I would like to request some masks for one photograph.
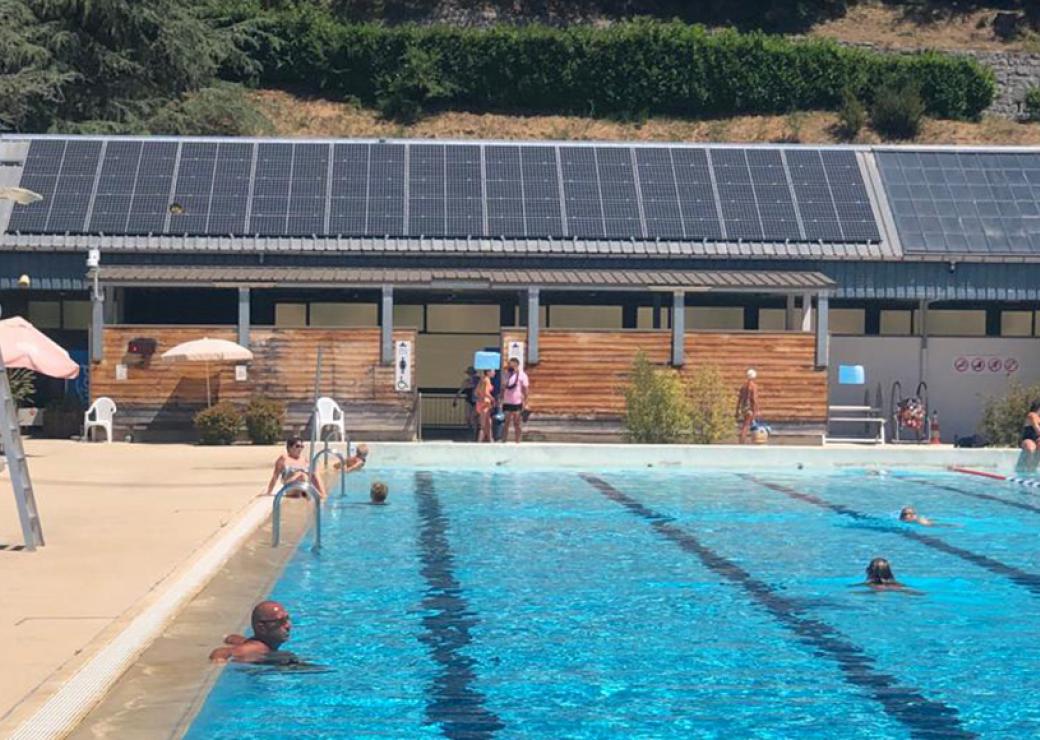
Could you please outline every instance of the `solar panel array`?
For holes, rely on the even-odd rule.
[[[1040,250],[1040,153],[880,151],[877,160],[903,250],[910,252],[992,253],[997,254],[1028,253]]]
[[[43,202],[15,208],[7,230],[29,233],[67,233],[302,236],[317,235],[372,236],[591,238],[781,241],[879,241],[880,235],[855,153],[837,150],[419,143],[354,143],[33,139],[21,183],[44,196]]]

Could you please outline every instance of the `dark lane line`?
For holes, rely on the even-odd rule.
[[[426,714],[428,722],[438,724],[446,737],[456,739],[490,738],[505,726],[499,717],[485,707],[485,697],[474,686],[476,661],[461,651],[472,642],[471,629],[480,622],[463,595],[462,588],[453,571],[454,559],[447,533],[448,521],[434,488],[432,474],[420,471],[415,477],[415,492],[420,520],[418,543],[422,564],[421,573],[429,586],[422,602],[424,632],[419,638],[440,668],[438,675],[426,690]]]
[[[900,536],[922,544],[935,550],[949,554],[985,569],[995,574],[1003,576],[1036,595],[1040,595],[1040,576],[1004,563],[995,559],[951,544],[937,537],[920,533],[901,526],[895,526],[877,517],[860,512],[840,504],[833,503],[812,494],[805,493],[781,484],[769,482],[747,474],[740,474],[742,478],[763,487],[787,496],[859,521],[870,522],[875,530]]]
[[[1031,505],[1026,503],[1009,500],[990,494],[969,491],[945,484],[941,484],[926,480],[897,476],[896,479],[934,488],[981,500],[992,501],[1006,506],[1036,513],[1040,513],[1040,506]]]
[[[673,519],[651,509],[597,477],[583,473],[582,478],[606,497],[647,521],[656,532],[699,559],[703,565],[727,581],[739,587],[781,624],[796,634],[801,642],[813,648],[817,653],[835,661],[848,683],[864,690],[881,705],[887,714],[904,725],[915,738],[968,738],[977,736],[963,727],[956,708],[927,698],[917,689],[900,685],[895,677],[874,669],[874,659],[835,628],[824,622],[800,615],[803,610],[793,600],[780,594],[765,582],[756,579],[738,565],[704,545],[692,534],[675,525]]]

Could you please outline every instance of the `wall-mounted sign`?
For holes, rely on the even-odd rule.
[[[248,371],[246,365],[235,365],[235,380],[238,382],[243,382],[248,380]]]
[[[128,377],[128,365],[120,363],[115,365],[115,379],[118,381],[126,381]]]
[[[519,341],[514,340],[509,342],[507,349],[507,360],[517,359],[520,364],[520,368],[522,371],[524,364],[524,343]]]
[[[954,359],[953,364],[954,370],[959,373],[964,373],[970,370],[976,373],[982,373],[987,370],[992,373],[998,373],[1003,372],[1009,374],[1017,372],[1020,368],[1020,364],[1017,358],[988,355],[982,356],[959,356]]]
[[[396,391],[401,392],[406,392],[412,390],[412,342],[402,340],[395,343],[395,354],[394,363],[395,375],[394,386]]]

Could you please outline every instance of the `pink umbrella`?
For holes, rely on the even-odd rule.
[[[74,379],[79,375],[79,367],[64,349],[36,329],[31,323],[17,316],[8,319],[0,320],[0,356],[6,368],[25,368],[44,375],[57,378]]]

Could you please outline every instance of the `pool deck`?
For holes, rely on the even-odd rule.
[[[0,675],[0,737],[8,737],[43,706],[90,660],[100,655],[136,619],[197,566],[201,554],[262,506],[257,500],[280,447],[98,444],[28,439],[26,447],[47,545],[34,552],[0,550],[0,638],[5,646],[5,666]],[[947,446],[726,447],[535,444],[483,445],[440,443],[378,443],[371,446],[370,468],[398,467],[513,469],[559,467],[593,471],[610,467],[729,468],[946,467],[954,464],[1010,474],[1018,450],[956,450]],[[0,544],[20,544],[21,537],[7,473],[0,473]]]

